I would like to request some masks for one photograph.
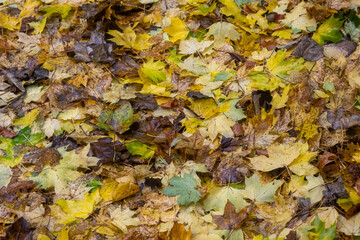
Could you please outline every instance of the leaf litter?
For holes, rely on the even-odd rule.
[[[353,0],[304,1],[298,0],[126,0],[122,1],[52,0],[30,0],[18,1],[0,0],[0,187],[0,239],[214,239],[248,240],[275,239],[360,239],[360,74],[359,64],[360,4]]]

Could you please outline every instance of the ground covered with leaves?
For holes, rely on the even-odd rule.
[[[289,240],[360,239],[360,46],[360,2],[356,0],[126,0],[119,1],[60,0],[0,0],[0,239],[50,239],[88,239],[235,240],[285,239]]]

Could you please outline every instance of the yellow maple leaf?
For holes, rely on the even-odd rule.
[[[275,146],[273,145],[269,147],[268,146],[267,150],[269,157],[267,157],[263,155],[252,158],[250,160],[255,170],[266,172],[274,170],[280,168],[288,166],[291,163],[300,155],[300,150],[298,146],[296,145],[290,146],[292,145],[279,145]]]
[[[26,1],[21,9],[20,15],[22,18],[26,18],[31,16],[33,14],[36,7],[40,6],[40,1],[34,0],[26,0]]]
[[[111,223],[121,230],[122,232],[127,233],[128,233],[127,226],[137,226],[141,224],[141,222],[138,217],[134,217],[135,213],[135,211],[131,211],[131,210],[127,208],[122,210],[121,207],[120,207],[113,210],[110,213]]]
[[[189,32],[189,30],[185,23],[180,19],[178,18],[170,18],[171,22],[171,25],[163,30],[170,36],[170,41],[175,43],[176,41],[185,39],[187,36]]]
[[[220,134],[225,137],[232,137],[235,135],[234,134],[231,127],[236,123],[222,114],[221,115],[214,117],[209,120],[207,128],[208,128],[208,133],[211,140],[214,141],[219,134]]]
[[[285,107],[289,97],[289,94],[288,96],[291,86],[290,88],[290,84],[289,86],[285,87],[283,91],[282,96],[275,92],[273,97],[272,102],[273,109],[279,109]]]
[[[20,25],[21,19],[16,18],[14,17],[10,17],[10,16],[5,14],[1,12],[0,13],[0,27],[8,29],[8,30],[12,31],[16,30],[20,28]]]
[[[136,34],[133,29],[129,27],[125,29],[122,33],[116,30],[109,30],[107,33],[114,37],[108,40],[115,42],[118,45],[123,46],[126,48],[132,48],[136,50],[141,51],[147,49],[153,44],[149,43],[150,35],[145,33],[141,34]]]
[[[310,163],[310,161],[314,160],[317,154],[317,152],[309,152],[309,145],[306,143],[297,143],[297,145],[300,150],[300,155],[288,166],[291,171],[299,176],[309,175],[311,176],[319,172],[319,171],[320,170]]]
[[[285,19],[282,21],[286,24],[292,27],[293,31],[295,29],[299,30],[308,31],[308,28],[315,27],[317,26],[316,19],[314,18],[307,12],[306,7],[307,6],[305,2],[302,2],[295,6],[295,8],[289,13],[287,13]]]
[[[191,100],[191,104],[190,109],[199,116],[203,118],[207,119],[218,113],[218,107],[214,100],[211,98],[206,98],[202,99],[197,99]]]
[[[117,181],[111,179],[107,179],[103,182],[103,186],[101,187],[100,194],[104,201],[110,202],[117,201],[118,201],[135,193],[139,191],[140,190],[139,186],[133,183],[134,179],[130,176],[126,176]]]
[[[168,97],[170,97],[170,92],[166,90],[166,87],[159,86],[151,84],[144,84],[143,87],[140,92],[142,94],[151,94],[159,96]]]
[[[100,202],[101,199],[98,188],[97,190],[91,193],[86,194],[83,200],[74,200],[58,199],[54,201],[58,204],[51,206],[51,215],[52,215],[58,218],[60,223],[65,225],[69,224],[73,222],[78,218],[85,219],[94,211],[96,203]]]

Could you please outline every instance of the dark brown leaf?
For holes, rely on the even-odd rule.
[[[248,176],[250,172],[245,165],[243,160],[239,159],[228,158],[221,161],[221,162],[214,173],[214,179],[222,184],[236,183],[241,182],[244,180],[245,176]]]
[[[259,115],[261,112],[261,108],[264,108],[267,113],[271,108],[273,106],[271,105],[272,97],[270,91],[267,90],[265,91],[262,90],[252,91],[252,98],[255,110],[256,115]]]
[[[55,149],[49,148],[42,148],[36,151],[27,153],[23,158],[22,161],[23,164],[31,164],[35,165],[35,169],[33,169],[37,172],[40,172],[46,164],[47,165],[53,166],[58,164],[61,157],[60,153]]]
[[[119,162],[123,161],[129,157],[130,155],[126,148],[124,144],[117,141],[114,142],[112,138],[103,138],[98,141],[99,142],[94,142],[90,144],[92,155],[100,159],[100,163],[104,163]]]
[[[243,208],[239,213],[236,213],[236,209],[232,203],[228,200],[225,206],[223,215],[213,215],[213,222],[218,225],[218,229],[222,230],[233,229],[237,229],[241,227],[248,215],[248,207]]]
[[[21,217],[10,226],[6,231],[6,239],[9,240],[32,240],[32,232],[29,228],[29,224],[30,225],[25,219]]]
[[[323,53],[324,50],[322,46],[317,43],[317,42],[310,38],[306,35],[300,42],[293,51],[292,55],[298,58],[301,57],[308,61],[316,61],[320,59],[324,56]]]

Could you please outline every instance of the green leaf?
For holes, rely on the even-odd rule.
[[[102,183],[100,181],[96,180],[91,180],[91,181],[87,183],[86,187],[91,187],[90,191],[88,192],[92,193],[93,192],[101,186],[102,186]]]
[[[17,136],[16,137],[12,139],[13,144],[16,145],[21,144],[30,145],[34,145],[41,141],[44,137],[44,133],[38,132],[40,133],[31,134],[31,130],[29,126],[27,126],[19,131]]]
[[[139,74],[142,79],[145,80],[149,79],[154,82],[157,83],[161,82],[166,80],[166,74],[162,71],[160,70],[164,69],[165,65],[163,62],[159,61],[155,61],[155,63],[152,59],[145,63],[144,63],[142,68],[139,69]]]
[[[131,125],[132,125],[134,117],[133,110],[131,104],[128,102],[113,111],[109,109],[105,109],[101,114],[98,119],[98,121],[97,125],[102,128],[108,131],[113,130],[121,134],[122,133],[128,130]]]
[[[72,8],[72,6],[65,4],[54,4],[47,7],[42,8],[41,11],[46,12],[45,17],[45,18],[49,17],[53,14],[56,13],[60,14],[62,18],[65,18],[71,10]]]
[[[195,203],[201,199],[201,195],[199,191],[195,189],[196,185],[196,182],[192,175],[185,173],[183,178],[176,176],[170,179],[169,183],[174,186],[168,186],[163,190],[163,194],[167,195],[168,196],[175,196],[180,195],[177,200],[180,205],[184,205],[187,206],[192,203]]]
[[[132,155],[140,155],[142,159],[146,159],[150,158],[154,155],[156,148],[156,147],[149,146],[140,142],[136,140],[135,141],[131,141],[125,144],[127,148]]]
[[[248,75],[251,81],[251,82],[250,86],[257,89],[262,90],[268,90],[273,91],[278,88],[278,84],[279,84],[278,80],[275,78],[274,78],[270,80],[269,75],[264,72],[260,71],[253,71],[248,74]]]
[[[318,43],[321,45],[323,45],[325,41],[338,42],[342,40],[342,35],[340,32],[340,28],[342,25],[344,21],[334,17],[334,15],[333,15],[323,23],[314,34],[312,38],[313,39]]]
[[[309,235],[310,239],[315,240],[331,240],[335,239],[336,235],[336,222],[329,228],[325,228],[325,222],[322,222],[318,216],[317,214],[315,218],[310,225],[314,227],[310,232],[309,230]]]
[[[289,76],[289,72],[294,71],[301,71],[303,67],[305,60],[301,58],[296,59],[286,60],[286,50],[279,50],[276,54],[269,58],[266,63],[266,66],[271,74],[273,78],[278,78],[279,80],[285,78]]]
[[[214,77],[213,81],[225,81],[231,78],[232,76],[232,74],[228,72],[224,71],[219,73]]]
[[[349,20],[354,23],[355,27],[358,27],[360,24],[360,18],[357,16],[355,11],[353,10],[355,9],[351,9],[349,14],[348,17]]]
[[[260,0],[235,0],[235,3],[239,6],[245,5],[245,4],[258,1]]]

